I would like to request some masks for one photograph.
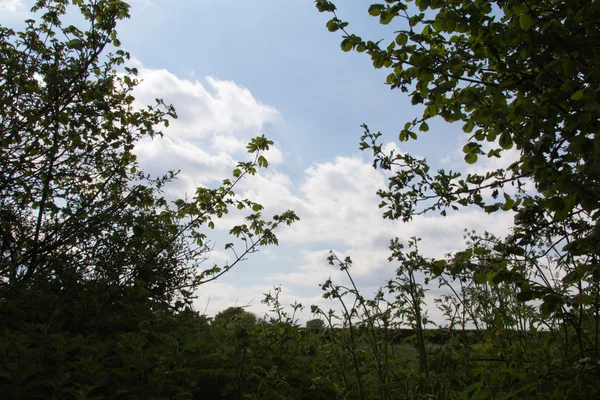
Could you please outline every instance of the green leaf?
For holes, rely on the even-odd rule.
[[[71,49],[80,50],[83,48],[84,43],[82,40],[78,39],[72,39],[66,43],[67,47]]]
[[[267,160],[263,155],[259,156],[257,162],[258,166],[263,168],[267,168],[269,164]]]
[[[335,5],[331,2],[326,0],[316,0],[316,6],[320,13],[321,12],[332,12],[336,10],[336,9]]]
[[[383,67],[385,63],[385,59],[383,56],[379,55],[376,57],[374,57],[373,62],[373,66],[378,69],[382,68]]]
[[[464,156],[465,161],[469,164],[473,164],[476,163],[478,158],[477,154],[473,153],[469,153]]]
[[[504,149],[507,150],[512,148],[513,146],[513,141],[511,136],[509,132],[505,131],[500,135],[499,142],[500,146]]]
[[[449,342],[450,346],[454,347],[458,347],[460,344],[459,339],[454,335],[452,335],[449,340]]]
[[[571,96],[572,101],[573,100],[580,100],[584,97],[584,93],[583,90],[580,90],[576,92]]]
[[[566,208],[566,204],[562,197],[558,196],[551,197],[553,198],[548,199],[548,203],[549,207],[552,211],[559,212]]]
[[[488,205],[484,206],[484,211],[487,213],[492,213],[496,212],[500,209],[500,205],[502,205],[502,203],[500,203],[498,204]]]
[[[463,147],[462,151],[465,153],[475,153],[479,150],[481,146],[478,143],[470,142],[463,146]]]
[[[518,293],[517,294],[517,300],[521,302],[526,302],[532,300],[534,297],[534,292],[530,290],[526,291],[522,291]]]
[[[444,19],[440,17],[440,15],[439,13],[432,25],[433,28],[438,32],[440,32],[444,30]]]
[[[338,30],[339,28],[339,24],[338,20],[334,18],[334,19],[329,20],[326,25],[327,29],[328,27],[329,32],[334,32]]]
[[[474,127],[474,124],[472,120],[470,120],[464,125],[463,126],[463,131],[466,133],[471,133]]]
[[[343,39],[340,45],[341,48],[344,52],[348,52],[352,50],[353,45],[351,41],[347,38]]]
[[[372,16],[379,16],[381,13],[385,8],[385,6],[381,4],[373,4],[369,6],[368,13]]]
[[[578,303],[586,305],[590,305],[594,303],[594,297],[590,295],[582,293],[576,296],[575,295],[575,299]]]
[[[385,25],[389,24],[393,19],[395,16],[395,14],[393,12],[385,11],[380,14],[380,24]]]
[[[416,4],[420,11],[424,11],[428,9],[430,5],[430,0],[416,0]]]
[[[408,35],[404,34],[405,33],[401,33],[397,35],[395,41],[399,46],[403,46],[407,44],[408,40]]]
[[[574,283],[579,282],[583,276],[577,269],[575,269],[566,274],[562,279],[562,282],[568,285],[570,285]]]
[[[522,13],[519,18],[519,22],[521,29],[525,30],[526,31],[530,29],[533,24],[534,21],[532,16],[528,13]]]
[[[446,32],[451,33],[455,31],[456,29],[456,21],[451,19],[447,19],[449,20],[445,20],[443,26],[444,24],[444,29]]]
[[[515,203],[513,199],[506,193],[504,193],[505,201],[505,203],[502,208],[505,211],[511,210]]]

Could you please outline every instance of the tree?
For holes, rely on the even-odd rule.
[[[140,139],[162,137],[159,128],[177,116],[174,108],[158,99],[155,105],[135,109],[133,91],[137,84],[136,69],[128,66],[129,53],[121,50],[116,28],[119,21],[129,16],[129,6],[121,0],[37,0],[32,10],[38,20],[28,20],[26,29],[19,33],[0,25],[0,325],[3,337],[3,363],[0,370],[2,392],[16,399],[29,390],[64,398],[65,393],[90,395],[76,385],[108,390],[109,382],[86,381],[77,359],[102,355],[99,368],[104,371],[122,367],[115,342],[134,347],[160,338],[139,326],[168,321],[190,302],[195,289],[201,284],[221,276],[263,245],[278,244],[273,230],[298,219],[292,211],[264,220],[261,205],[235,195],[236,184],[269,164],[262,154],[273,142],[260,135],[247,145],[251,161],[239,163],[231,178],[215,188],[198,188],[191,199],[168,199],[162,191],[178,175],[173,170],[158,178],[144,173],[136,161],[135,146]],[[210,249],[207,233],[232,207],[247,213],[247,221],[229,231],[246,245],[241,250],[227,243],[226,247],[234,253],[232,264],[202,268]],[[60,23],[67,11],[81,13],[81,27]],[[56,382],[58,370],[81,377],[68,384]],[[10,369],[24,359],[34,360],[21,371]],[[58,348],[55,358],[44,349]],[[93,335],[103,338],[98,345]],[[137,340],[122,336],[131,333]],[[140,376],[150,376],[150,369]],[[36,371],[30,377],[25,371]]]
[[[243,307],[237,306],[232,306],[216,314],[212,322],[217,325],[228,326],[230,325],[243,327],[244,329],[248,329],[256,324],[256,317],[253,313],[246,311]]]
[[[598,360],[599,355],[600,291],[600,139],[598,135],[600,116],[599,24],[600,8],[594,1],[490,0],[417,0],[413,3],[395,0],[370,5],[367,12],[382,24],[393,27],[395,39],[389,42],[366,40],[349,31],[349,24],[338,17],[335,5],[330,1],[316,0],[318,10],[334,14],[327,24],[329,31],[342,31],[341,50],[366,52],[376,69],[388,69],[386,84],[407,94],[414,105],[422,105],[422,116],[406,123],[398,137],[400,142],[415,140],[430,129],[428,123],[433,117],[460,124],[469,137],[463,148],[465,163],[474,164],[485,158],[503,158],[509,151],[518,152],[518,159],[505,167],[480,175],[440,170],[433,174],[426,161],[407,154],[385,153],[380,142],[381,133],[372,133],[365,124],[360,149],[372,151],[375,168],[392,171],[387,190],[378,191],[385,218],[408,222],[415,216],[437,211],[444,215],[464,207],[478,207],[488,213],[509,212],[514,213],[514,227],[506,238],[469,234],[468,248],[446,259],[432,260],[421,269],[454,290],[453,282],[481,285],[510,290],[520,302],[539,301],[538,326],[554,331],[564,327],[565,357],[572,370],[562,377],[580,373],[572,360]],[[504,312],[503,328],[514,323],[502,301],[508,296],[504,293],[495,299],[499,314]],[[391,246],[393,252],[402,251],[396,240]]]
[[[415,216],[436,210],[445,215],[447,211],[475,205],[490,213],[509,210],[516,214],[514,232],[506,240],[501,252],[504,257],[523,256],[529,247],[544,247],[539,256],[554,252],[560,260],[574,261],[565,273],[569,284],[578,284],[585,276],[595,283],[600,275],[598,263],[600,239],[598,220],[600,213],[600,144],[597,134],[600,112],[596,90],[600,83],[596,58],[600,56],[600,49],[596,46],[598,9],[594,2],[567,1],[559,2],[535,1],[416,1],[413,8],[399,0],[369,6],[369,14],[378,18],[381,24],[397,24],[396,40],[389,43],[367,41],[347,31],[348,24],[337,17],[334,3],[318,0],[317,5],[320,11],[335,13],[327,25],[330,31],[342,30],[344,34],[341,46],[344,51],[367,52],[376,68],[389,68],[386,84],[409,95],[413,104],[425,106],[422,117],[406,124],[399,135],[400,142],[417,139],[417,130],[427,132],[429,118],[440,117],[449,122],[461,122],[470,139],[463,149],[466,163],[474,164],[482,157],[499,158],[514,147],[521,157],[509,166],[481,175],[440,170],[433,175],[425,161],[406,154],[385,154],[378,142],[381,133],[371,133],[366,125],[360,148],[373,150],[375,167],[390,170],[393,166],[398,170],[390,180],[388,190],[380,191],[385,218],[409,220]],[[553,293],[529,287],[527,297],[544,297]],[[553,310],[564,302],[554,299],[547,305]],[[449,263],[446,268],[463,268],[469,259],[461,264]],[[526,190],[526,182],[532,182],[536,190]],[[498,280],[511,279],[511,274],[503,274]],[[589,303],[588,297],[580,297],[582,301]]]
[[[325,322],[321,319],[313,319],[306,322],[306,328],[310,330],[313,330],[318,331],[324,329],[325,325]]]

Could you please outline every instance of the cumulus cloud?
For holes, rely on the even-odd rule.
[[[409,223],[383,220],[376,191],[386,184],[384,173],[373,169],[369,163],[358,157],[337,157],[334,161],[315,165],[305,171],[302,181],[296,185],[283,175],[279,174],[277,179],[260,181],[266,209],[293,207],[303,219],[279,235],[282,242],[295,248],[296,259],[287,270],[270,274],[266,279],[273,284],[281,284],[302,293],[313,293],[318,290],[318,285],[331,277],[336,283],[347,283],[347,277],[338,267],[328,265],[327,256],[332,248],[341,259],[349,255],[353,261],[351,272],[359,288],[367,295],[374,293],[378,287],[394,276],[399,263],[388,261],[390,239],[397,237],[406,244],[411,237],[423,238],[418,247],[427,257],[440,257],[464,247],[464,228],[474,229],[481,233],[488,231],[498,235],[507,234],[512,224],[511,213],[488,214],[478,209],[469,209],[450,213],[445,217],[435,213],[417,217]],[[441,313],[434,307],[433,294],[428,294],[429,317],[436,322],[442,322]],[[338,308],[335,304],[330,304],[326,307]],[[260,196],[261,191],[256,190],[255,194]]]
[[[136,4],[140,4],[146,7],[156,7],[156,5],[154,1],[150,0],[130,0],[130,3]]]
[[[297,285],[315,289],[320,284],[330,277],[338,280],[343,277],[337,268],[329,265],[326,261],[329,254],[329,250],[309,251],[299,251],[299,257],[303,260],[301,264],[295,267],[293,271],[286,273],[277,273],[270,276],[266,279],[271,283],[276,284]]]
[[[359,288],[367,295],[374,293],[378,287],[394,276],[399,263],[388,261],[390,239],[397,237],[406,244],[411,237],[423,238],[419,245],[423,254],[429,257],[442,257],[447,253],[464,248],[464,228],[474,229],[481,233],[488,231],[498,235],[505,235],[512,225],[512,215],[508,213],[488,214],[478,209],[470,209],[450,213],[445,217],[435,213],[417,217],[409,223],[383,220],[381,216],[383,210],[378,207],[379,199],[375,192],[386,184],[385,173],[373,169],[369,162],[357,157],[336,157],[333,161],[316,164],[305,170],[299,182],[294,182],[286,175],[273,171],[248,181],[242,195],[256,199],[272,212],[289,208],[295,209],[301,217],[301,221],[277,234],[284,245],[282,252],[293,253],[284,263],[285,269],[268,274],[265,279],[271,284],[282,284],[287,291],[293,289],[295,293],[318,293],[318,285],[329,278],[338,283],[347,283],[347,278],[338,266],[330,266],[326,260],[332,248],[341,259],[349,255],[353,261],[351,272]],[[441,322],[441,313],[435,309],[431,293],[427,300],[430,310],[429,314],[436,322]],[[326,302],[317,304],[337,309],[337,305]],[[278,249],[273,249],[274,254],[278,254]]]
[[[288,232],[286,239],[300,243],[309,241],[328,242],[338,242],[347,246],[365,244],[365,239],[369,238],[368,231],[373,229],[373,219],[381,220],[377,204],[379,203],[376,191],[385,185],[385,177],[366,163],[359,157],[338,157],[332,162],[315,165],[305,171],[303,181],[299,186],[301,205],[299,212],[304,218]],[[379,227],[383,227],[380,220],[376,222]]]
[[[12,14],[16,14],[20,12],[22,12],[26,10],[25,6],[23,4],[22,0],[0,0],[0,13]]]
[[[140,82],[134,92],[137,107],[142,107],[154,103],[156,98],[161,98],[168,104],[174,104],[179,118],[171,121],[170,128],[163,129],[164,138],[146,139],[140,142],[135,149],[143,169],[152,174],[160,174],[169,170],[181,170],[178,180],[173,189],[180,193],[189,193],[199,186],[206,186],[217,183],[229,176],[239,160],[244,162],[248,158],[246,146],[251,138],[261,134],[265,125],[280,120],[280,113],[273,107],[262,103],[253,97],[250,91],[234,82],[208,77],[203,81],[183,79],[164,69],[145,68],[139,60],[133,60],[131,64],[138,68]],[[283,156],[279,148],[273,147],[265,155],[273,165],[282,162]]]
[[[322,298],[318,285],[330,277],[342,283],[347,279],[337,266],[329,266],[326,259],[331,248],[341,257],[351,256],[353,262],[352,273],[359,287],[369,295],[394,275],[397,264],[388,261],[390,239],[397,237],[405,243],[413,236],[422,238],[420,248],[426,256],[439,257],[463,247],[464,228],[488,231],[500,235],[507,233],[512,223],[512,216],[506,213],[488,215],[479,210],[469,209],[451,213],[446,218],[434,213],[418,217],[408,223],[383,219],[376,190],[385,188],[389,174],[372,168],[371,161],[358,156],[338,156],[327,162],[314,164],[292,178],[277,169],[286,162],[278,146],[274,146],[266,155],[272,165],[269,169],[242,181],[236,191],[241,196],[264,204],[266,217],[292,208],[301,217],[301,221],[277,232],[282,246],[253,255],[247,263],[258,263],[271,265],[261,270],[261,276],[253,275],[250,282],[221,280],[201,286],[195,304],[197,310],[211,315],[230,306],[252,304],[249,310],[260,315],[269,309],[259,301],[275,285],[283,285],[283,302],[288,305],[296,299],[306,305],[317,304],[327,309],[336,306]],[[248,89],[230,81],[207,78],[203,81],[182,79],[166,70],[145,68],[138,62],[141,82],[135,93],[139,105],[150,104],[158,97],[176,106],[179,116],[164,132],[165,138],[143,141],[135,148],[143,168],[158,173],[172,169],[181,171],[178,182],[171,188],[174,195],[192,194],[196,187],[211,185],[229,176],[237,161],[247,157],[245,147],[249,139],[262,131],[263,127],[282,118],[276,109],[257,100]],[[217,224],[217,230],[243,221],[243,214],[233,213]],[[225,263],[230,255],[215,251],[212,262]],[[394,142],[385,144],[385,151],[402,152]],[[440,314],[432,309],[431,314],[438,318]],[[311,319],[305,311],[303,319]]]
[[[489,215],[479,209],[469,209],[458,212],[451,213],[446,217],[433,213],[417,217],[409,223],[385,220],[381,217],[384,210],[379,208],[380,199],[376,192],[386,186],[386,178],[383,172],[373,169],[369,162],[363,160],[359,157],[336,157],[334,161],[314,165],[304,171],[302,181],[295,184],[286,176],[277,172],[271,172],[260,178],[250,180],[244,194],[257,198],[268,208],[281,209],[294,208],[301,217],[301,221],[281,234],[282,240],[288,243],[303,244],[317,243],[334,244],[343,249],[386,249],[391,238],[398,237],[406,241],[413,236],[424,238],[422,247],[433,256],[440,256],[461,246],[463,233],[465,228],[475,229],[481,231],[487,230],[497,234],[504,234],[512,224],[512,216],[508,214]]]
[[[240,86],[233,81],[219,80],[209,76],[205,79],[207,87],[201,81],[182,79],[164,69],[152,69],[141,67],[139,71],[140,84],[136,89],[135,95],[139,103],[143,105],[153,101],[157,97],[163,98],[165,102],[175,104],[178,116],[177,120],[173,122],[173,132],[177,132],[178,136],[188,138],[201,138],[205,136],[218,134],[225,135],[241,131],[245,132],[249,131],[253,132],[260,131],[266,122],[271,122],[279,118],[279,113],[274,107],[264,104],[255,99],[248,89]]]

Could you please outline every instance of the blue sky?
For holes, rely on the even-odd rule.
[[[266,309],[259,301],[273,285],[282,285],[285,304],[297,300],[308,307],[301,320],[309,318],[310,303],[329,308],[335,306],[322,298],[318,284],[340,273],[325,260],[329,249],[354,258],[354,276],[366,295],[393,276],[396,266],[387,262],[389,240],[397,236],[405,241],[412,236],[422,237],[421,248],[427,255],[439,256],[461,247],[464,227],[501,234],[507,232],[513,218],[509,214],[488,216],[477,210],[462,210],[445,218],[432,214],[407,224],[382,220],[375,191],[385,185],[385,176],[371,167],[370,154],[358,151],[361,123],[367,123],[372,130],[384,133],[385,146],[428,158],[432,167],[468,171],[490,169],[498,164],[490,161],[467,168],[460,151],[465,139],[459,125],[448,125],[435,120],[417,142],[399,144],[396,137],[404,123],[420,115],[420,110],[411,106],[408,96],[383,84],[387,71],[374,69],[367,54],[345,53],[340,50],[341,33],[329,33],[324,25],[331,15],[318,13],[312,0],[256,1],[160,0],[130,0],[132,18],[118,27],[123,49],[130,52],[144,82],[134,92],[140,105],[153,103],[157,96],[174,105],[181,117],[165,131],[165,139],[141,143],[136,150],[143,168],[152,173],[181,168],[180,180],[170,188],[174,196],[192,192],[199,185],[213,186],[228,176],[237,161],[245,160],[244,145],[251,137],[263,133],[277,144],[267,157],[272,163],[268,170],[243,182],[237,193],[262,203],[267,215],[294,208],[303,221],[279,232],[280,247],[264,249],[222,278],[199,289],[196,309],[212,314],[232,305],[250,305],[249,310],[261,315]],[[381,27],[367,12],[369,1],[338,1],[339,17],[350,22],[349,30],[363,37],[375,40],[393,37],[394,26]],[[18,26],[26,19],[32,0],[0,0],[0,24]],[[221,264],[230,256],[221,248],[227,242],[226,229],[240,219],[240,215],[228,217],[215,231],[213,261]],[[429,313],[434,319],[440,314],[432,308]]]

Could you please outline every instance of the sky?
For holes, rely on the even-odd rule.
[[[464,162],[461,150],[467,139],[459,126],[433,120],[428,133],[422,133],[417,141],[399,143],[398,134],[405,123],[421,115],[421,108],[411,106],[408,96],[383,84],[388,71],[374,69],[367,54],[345,53],[340,50],[341,33],[330,33],[324,25],[332,15],[318,13],[312,0],[255,1],[163,0],[131,0],[131,19],[121,22],[117,29],[124,50],[129,52],[142,80],[134,93],[138,105],[153,104],[156,97],[174,105],[180,117],[164,130],[164,138],[139,143],[135,150],[143,170],[157,175],[172,169],[181,171],[177,182],[169,188],[171,196],[192,195],[197,186],[215,187],[230,175],[238,161],[247,161],[245,146],[251,138],[264,133],[275,145],[266,156],[271,165],[256,176],[245,179],[235,193],[263,204],[266,217],[293,208],[302,221],[276,231],[281,245],[264,248],[217,280],[198,288],[195,309],[210,316],[230,306],[247,306],[247,310],[261,316],[269,309],[260,300],[277,285],[282,287],[282,304],[301,303],[307,308],[299,316],[301,322],[311,319],[310,304],[337,309],[336,304],[323,298],[319,285],[330,277],[339,284],[347,284],[338,268],[328,265],[327,256],[330,250],[353,259],[351,272],[363,294],[368,297],[396,273],[397,264],[388,261],[390,239],[397,237],[404,243],[412,236],[421,237],[420,248],[426,256],[437,257],[464,247],[464,228],[501,235],[507,233],[513,221],[510,213],[488,215],[477,209],[464,209],[444,217],[434,213],[406,222],[383,220],[376,190],[386,187],[386,175],[372,168],[371,153],[358,151],[363,122],[373,131],[382,131],[385,148],[425,157],[433,169],[442,168],[465,172],[479,172],[497,167],[496,162],[484,160],[471,167]],[[337,1],[338,17],[350,23],[348,30],[370,40],[389,39],[400,26],[381,26],[367,12],[370,1]],[[238,213],[218,222],[215,231],[206,231],[215,246],[209,262],[222,264],[233,255],[224,250],[228,229],[242,218]],[[0,25],[19,27],[29,16],[32,0],[0,0]],[[433,306],[432,296],[439,292],[432,287],[427,299],[430,319],[442,322],[439,312]]]

